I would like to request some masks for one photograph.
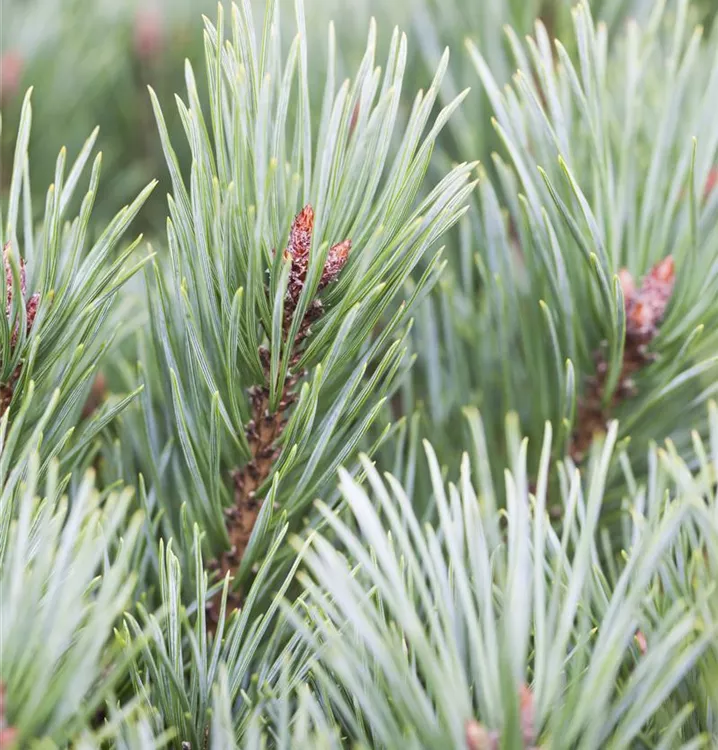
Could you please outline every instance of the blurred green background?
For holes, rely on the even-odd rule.
[[[218,5],[212,0],[0,0],[0,102],[2,106],[2,133],[0,137],[0,177],[2,198],[6,198],[20,109],[25,91],[33,85],[33,126],[30,151],[34,209],[41,212],[60,148],[66,146],[71,161],[95,126],[100,126],[99,148],[103,151],[103,179],[94,220],[100,226],[153,177],[161,181],[135,227],[153,238],[164,232],[166,171],[147,92],[148,83],[156,90],[183,165],[187,160],[186,145],[173,97],[184,92],[184,58],[190,60],[198,77],[203,77],[202,13],[215,19]],[[528,33],[539,16],[556,35],[570,20],[571,0],[305,0],[313,98],[321,99],[329,22],[335,21],[340,77],[349,72],[363,51],[370,18],[377,18],[380,55],[396,24],[410,37],[406,92],[427,86],[443,47],[449,46],[453,57],[444,93],[445,99],[468,85],[474,89],[443,137],[437,164],[448,159],[478,159],[487,164],[495,141],[488,110],[463,43],[467,36],[476,42],[498,79],[511,76],[503,28],[508,22],[519,32]],[[627,17],[647,18],[655,0],[591,0],[594,16],[611,26],[623,23]],[[701,22],[709,23],[718,6],[717,0],[697,0],[694,6]],[[293,26],[293,0],[278,0],[286,23],[282,31],[286,35]],[[257,24],[261,23],[264,0],[244,0],[253,6]]]
[[[184,59],[190,60],[198,77],[203,77],[202,13],[215,19],[218,5],[210,0],[2,0],[0,15],[0,100],[3,118],[1,142],[2,194],[6,197],[21,106],[26,89],[33,87],[33,125],[30,150],[32,183],[36,209],[42,209],[43,196],[52,180],[58,151],[65,145],[71,161],[95,126],[100,126],[99,147],[103,153],[103,183],[94,220],[102,224],[154,176],[162,181],[140,219],[140,228],[153,234],[163,230],[165,210],[165,167],[147,90],[150,84],[158,95],[173,135],[182,127],[172,98],[184,91]],[[307,7],[308,29],[324,52],[329,17],[339,17],[347,39],[357,38],[349,53],[362,51],[370,14],[368,3],[345,3],[310,0]],[[261,24],[263,4],[255,1],[255,19]],[[172,140],[181,149],[185,138],[177,137]],[[186,163],[187,150],[178,153],[182,163]],[[399,19],[398,5],[391,13]],[[290,2],[286,11],[294,14]]]

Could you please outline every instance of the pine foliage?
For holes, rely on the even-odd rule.
[[[179,511],[184,506],[188,523],[201,525],[207,553],[218,557],[220,571],[233,573],[235,587],[242,584],[265,551],[276,528],[301,515],[383,415],[383,405],[405,367],[408,314],[440,273],[440,257],[436,251],[409,295],[405,290],[408,276],[435,241],[462,216],[470,189],[471,163],[457,165],[423,200],[416,200],[436,137],[459,98],[429,121],[448,60],[446,55],[427,93],[418,95],[395,156],[388,154],[397,120],[407,42],[397,31],[392,37],[383,76],[375,66],[376,30],[372,27],[358,75],[335,91],[335,62],[330,58],[318,129],[314,133],[306,74],[307,56],[300,5],[297,20],[299,32],[282,64],[278,37],[278,5],[268,4],[261,39],[255,39],[249,10],[234,9],[231,23],[233,40],[225,45],[222,13],[217,28],[207,22],[205,35],[211,122],[204,121],[191,68],[187,68],[189,106],[179,103],[193,157],[188,187],[181,176],[158,103],[154,106],[174,188],[169,202],[168,265],[157,264],[148,290],[153,339],[161,365],[161,387],[175,418],[166,429],[185,459],[172,485],[180,498],[167,494],[158,501],[177,538],[182,538]],[[386,427],[373,438],[379,443],[386,437]],[[288,111],[297,112],[294,124],[287,123]]]
[[[418,338],[432,343],[422,358],[429,416],[436,427],[452,425],[458,406],[480,406],[494,445],[499,445],[506,410],[518,410],[524,428],[538,447],[547,416],[555,423],[556,458],[568,453],[580,464],[594,435],[612,418],[620,419],[619,437],[630,437],[639,457],[644,455],[649,442],[671,435],[686,448],[691,427],[700,425],[706,400],[713,392],[716,343],[713,339],[716,294],[712,288],[716,254],[716,195],[712,190],[716,144],[707,92],[718,82],[715,40],[701,47],[701,31],[690,26],[688,2],[667,10],[659,3],[644,27],[632,22],[610,48],[605,25],[595,25],[585,5],[574,11],[569,53],[560,41],[554,46],[541,22],[524,45],[511,29],[506,33],[518,72],[505,90],[486,56],[470,41],[467,50],[491,103],[501,147],[491,158],[496,180],[481,179],[475,206],[461,233],[456,271],[446,281],[434,306],[427,306]],[[437,352],[439,329],[444,336]]]
[[[357,3],[349,10],[331,0],[220,3],[213,21],[199,15],[201,3],[9,1],[2,7],[0,241],[2,249],[0,336],[0,748],[381,749],[700,748],[718,745],[718,410],[716,403],[718,204],[714,102],[718,93],[718,42],[711,5],[697,0],[597,0],[574,5],[568,0]]]
[[[616,443],[618,424],[612,422],[589,479],[561,467],[563,527],[559,533],[548,520],[547,494],[552,432],[546,426],[535,495],[527,489],[527,440],[519,440],[515,418],[507,424],[518,448],[505,475],[506,516],[498,515],[484,432],[476,411],[468,415],[474,462],[464,453],[458,482],[446,484],[431,445],[425,444],[436,523],[422,526],[413,509],[417,502],[391,474],[385,478],[364,458],[369,491],[342,472],[340,485],[351,514],[346,520],[325,506],[319,506],[333,535],[315,535],[305,556],[306,619],[298,625],[318,659],[310,674],[336,717],[369,747],[584,747],[675,746],[715,736],[714,716],[696,707],[714,704],[716,623],[710,559],[690,551],[715,549],[714,490],[693,475],[675,454],[651,451],[652,481],[626,500],[620,539],[614,542],[601,535],[599,524],[607,472]]]

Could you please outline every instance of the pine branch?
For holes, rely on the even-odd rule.
[[[73,459],[89,450],[100,431],[122,407],[112,403],[83,419],[82,412],[101,359],[113,340],[112,315],[119,290],[148,259],[131,260],[138,240],[118,253],[116,248],[155,185],[150,183],[131,205],[123,208],[93,242],[89,241],[92,210],[99,186],[101,155],[94,157],[87,190],[75,218],[69,212],[97,139],[97,130],[89,138],[68,170],[66,149],[62,149],[57,159],[54,183],[49,187],[43,220],[36,224],[31,190],[29,146],[32,121],[31,91],[27,93],[23,104],[11,173],[6,215],[0,233],[3,248],[3,269],[0,299],[6,299],[5,314],[0,317],[0,417],[6,420],[0,434],[0,488],[13,477],[13,483],[20,479],[13,468],[28,458],[42,433],[41,450],[44,467],[48,458],[57,456],[73,469]]]
[[[516,412],[529,437],[531,473],[536,474],[540,441],[546,419],[556,425],[553,459],[586,457],[594,431],[604,432],[608,419],[617,418],[637,470],[644,470],[648,442],[670,435],[689,451],[691,427],[703,430],[704,401],[713,393],[716,359],[716,194],[709,189],[718,156],[704,92],[718,86],[715,70],[717,36],[701,40],[701,29],[692,29],[689,2],[674,7],[654,6],[650,23],[618,27],[610,35],[584,2],[573,13],[573,30],[555,43],[540,22],[524,44],[517,30],[506,30],[516,74],[507,88],[490,52],[468,41],[469,55],[489,99],[501,147],[493,157],[493,170],[482,173],[476,200],[456,236],[453,266],[415,324],[414,335],[419,356],[413,397],[424,402],[428,433],[445,461],[455,460],[454,427],[463,406],[480,406],[486,420],[493,465],[498,470],[507,458],[502,425],[507,412]],[[649,341],[626,330],[647,308],[628,310],[619,275],[644,276],[669,256],[674,260],[675,280],[669,304]],[[613,510],[623,491],[616,480]]]
[[[281,451],[276,445],[288,422],[286,412],[299,398],[294,389],[303,373],[292,374],[291,369],[284,381],[281,397],[276,409],[272,409],[269,387],[251,387],[249,393],[252,416],[246,427],[246,436],[252,458],[246,465],[232,473],[234,485],[234,505],[225,510],[230,547],[211,568],[219,570],[223,579],[228,573],[234,579],[248,545],[260,511],[261,500],[257,492],[270,476]],[[314,223],[314,211],[308,204],[293,221],[284,258],[290,265],[284,312],[283,328],[285,336],[291,335],[292,319],[302,294],[306,281]],[[315,298],[310,302],[291,346],[290,367],[295,367],[301,358],[304,344],[311,333],[310,325],[321,317],[323,310],[321,301]],[[351,242],[346,240],[330,248],[318,286],[318,292],[336,280],[348,258]],[[270,352],[263,347],[260,351],[265,377],[270,380]],[[233,590],[229,600],[235,608],[241,607],[241,593]],[[219,611],[219,602],[215,599],[210,615],[216,623]]]
[[[376,30],[372,27],[356,80],[336,89],[331,65],[317,131],[310,115],[302,11],[298,14],[299,31],[284,62],[280,45],[270,45],[264,58],[255,56],[255,30],[238,8],[233,9],[235,40],[226,48],[221,11],[217,27],[206,21],[207,63],[211,122],[205,123],[193,74],[188,70],[188,108],[180,104],[181,115],[191,113],[189,139],[195,164],[188,187],[182,179],[158,101],[152,99],[173,183],[168,234],[171,262],[156,264],[148,296],[162,386],[145,381],[157,398],[164,385],[175,421],[166,435],[178,445],[178,458],[166,483],[154,487],[175,539],[186,539],[176,494],[186,497],[189,520],[205,529],[206,556],[222,574],[233,574],[231,603],[237,604],[274,532],[288,520],[298,523],[316,494],[329,486],[338,464],[351,461],[360,445],[370,448],[370,432],[384,415],[384,403],[402,373],[410,313],[419,296],[435,283],[442,266],[436,253],[413,289],[408,278],[431,247],[464,213],[474,163],[458,164],[426,197],[417,201],[433,144],[462,96],[430,120],[449,58],[445,55],[430,88],[415,108],[397,145],[393,148],[407,44],[397,31],[392,37],[383,83],[375,74]],[[256,70],[266,89],[235,85],[237,70]],[[287,132],[287,101],[300,109],[295,132]],[[276,6],[263,23],[267,40],[277,30]],[[158,400],[152,411],[167,411]],[[388,434],[379,429],[376,445]],[[269,137],[263,123],[273,122]],[[284,69],[284,76],[266,75]]]

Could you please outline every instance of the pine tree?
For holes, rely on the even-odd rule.
[[[711,5],[697,0],[487,1],[478,5],[411,0],[392,7],[367,0],[348,9],[328,0],[244,2],[218,7],[215,22],[199,17],[200,4],[9,2],[3,6],[1,175],[0,456],[0,748],[437,748],[696,748],[718,744],[718,411],[716,396],[718,205],[714,103],[718,89],[718,38]],[[358,42],[356,20],[367,19],[369,35]]]

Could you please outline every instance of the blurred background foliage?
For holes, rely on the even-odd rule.
[[[103,152],[104,168],[113,178],[96,208],[94,220],[101,225],[148,180],[157,177],[162,182],[137,225],[151,235],[163,234],[166,211],[167,172],[147,90],[151,84],[167,114],[169,132],[178,146],[179,164],[188,169],[189,152],[181,133],[181,122],[173,100],[184,88],[184,59],[189,60],[200,78],[204,78],[204,50],[200,14],[215,17],[218,3],[208,0],[2,0],[1,16],[0,98],[3,116],[2,163],[6,165],[2,190],[6,198],[13,151],[23,96],[28,87],[34,87],[34,128],[32,144],[33,190],[42,196],[52,180],[57,152],[63,144],[71,155],[77,152],[96,125],[100,128],[99,146]],[[356,28],[358,37],[355,47],[340,49],[353,61],[362,51],[370,14],[369,4],[349,3],[341,8],[343,33]],[[308,27],[313,35],[321,34],[322,49],[332,8],[323,0],[307,6]],[[263,4],[255,1],[257,16],[260,20]],[[321,78],[321,65],[315,72]]]
[[[151,233],[164,232],[166,169],[152,116],[147,84],[152,86],[166,112],[171,136],[182,129],[172,98],[184,88],[183,59],[189,58],[198,75],[202,75],[203,45],[199,14],[215,17],[215,0],[2,0],[0,15],[0,99],[3,115],[2,148],[3,178],[2,190],[5,195],[23,94],[29,86],[34,86],[33,189],[43,195],[52,178],[57,150],[64,144],[70,155],[77,153],[89,133],[98,125],[105,169],[114,176],[97,206],[94,219],[101,224],[153,177],[162,181],[139,220],[142,229]],[[497,142],[489,123],[490,112],[462,43],[466,36],[477,42],[497,79],[507,81],[514,70],[502,29],[509,23],[519,33],[530,33],[535,18],[542,18],[550,34],[559,36],[570,24],[571,0],[490,0],[468,3],[457,0],[350,0],[309,0],[306,10],[309,41],[318,47],[315,62],[326,54],[326,34],[330,19],[336,22],[338,56],[349,68],[362,56],[369,18],[377,17],[381,48],[397,24],[412,36],[406,84],[407,91],[424,85],[445,46],[452,47],[452,66],[443,93],[445,101],[466,86],[474,86],[466,103],[443,136],[442,149],[448,159],[470,152],[485,162]],[[592,0],[593,14],[613,28],[630,16],[645,18],[654,0]],[[714,0],[696,2],[697,21],[709,23],[716,9]],[[180,163],[186,167],[190,154],[179,149]],[[322,66],[316,63],[311,73],[321,80]],[[262,2],[252,0],[260,19]],[[321,85],[310,90],[321,96]]]

